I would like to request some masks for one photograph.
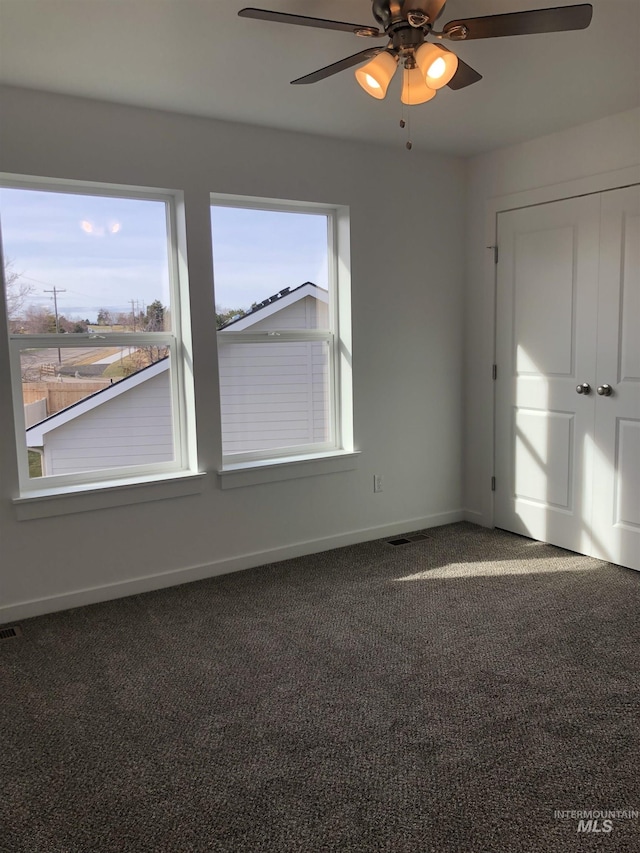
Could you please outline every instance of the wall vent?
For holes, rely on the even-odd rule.
[[[22,636],[22,629],[17,625],[12,626],[0,627],[0,640],[6,640],[16,638]]]
[[[387,540],[387,544],[394,546],[406,545],[409,544],[423,541],[431,539],[425,534],[420,533],[418,534],[413,534],[408,536],[396,538],[391,540]]]

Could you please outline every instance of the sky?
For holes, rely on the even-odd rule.
[[[113,312],[132,312],[131,300],[139,311],[158,298],[165,305],[169,304],[169,267],[165,205],[162,201],[85,195],[3,187],[0,191],[0,216],[5,259],[32,289],[28,302],[53,308],[52,287],[57,288],[58,311],[69,319],[80,318],[94,322],[100,307]],[[324,215],[213,206],[212,211],[212,235],[214,259],[215,305],[222,309],[245,309],[283,289],[310,281],[327,288],[327,221]]]
[[[250,307],[253,302],[259,302],[287,287],[293,288],[308,281],[328,289],[327,217],[323,215],[213,206],[211,211],[215,293],[217,305],[230,309]]]

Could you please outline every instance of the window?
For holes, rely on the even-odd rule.
[[[184,345],[176,260],[174,196],[132,193],[78,186],[4,182],[0,190],[6,297],[21,495],[26,496],[53,489],[170,474],[190,470],[183,356]]]
[[[344,238],[348,224],[345,210],[337,208],[261,203],[214,197],[211,212],[223,451],[223,467],[241,463],[351,449],[347,415],[351,407],[345,354],[349,349],[346,337],[349,317],[348,265]]]

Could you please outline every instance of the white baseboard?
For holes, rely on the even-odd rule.
[[[492,526],[485,518],[484,514],[481,512],[468,509],[463,509],[463,520],[482,526],[488,527]]]
[[[250,553],[214,562],[160,573],[47,597],[25,601],[0,607],[0,625],[37,616],[151,591],[208,578],[337,548],[443,525],[467,519],[466,511],[461,509],[432,515],[297,543],[264,551]]]

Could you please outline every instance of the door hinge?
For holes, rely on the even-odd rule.
[[[492,379],[495,381],[497,378],[497,364],[493,364],[492,367]]]
[[[494,264],[498,264],[499,255],[498,244],[494,245],[487,246],[488,249],[492,249],[493,250],[494,258]]]
[[[491,479],[491,490],[495,492],[496,490],[496,480],[495,476],[492,476]]]

